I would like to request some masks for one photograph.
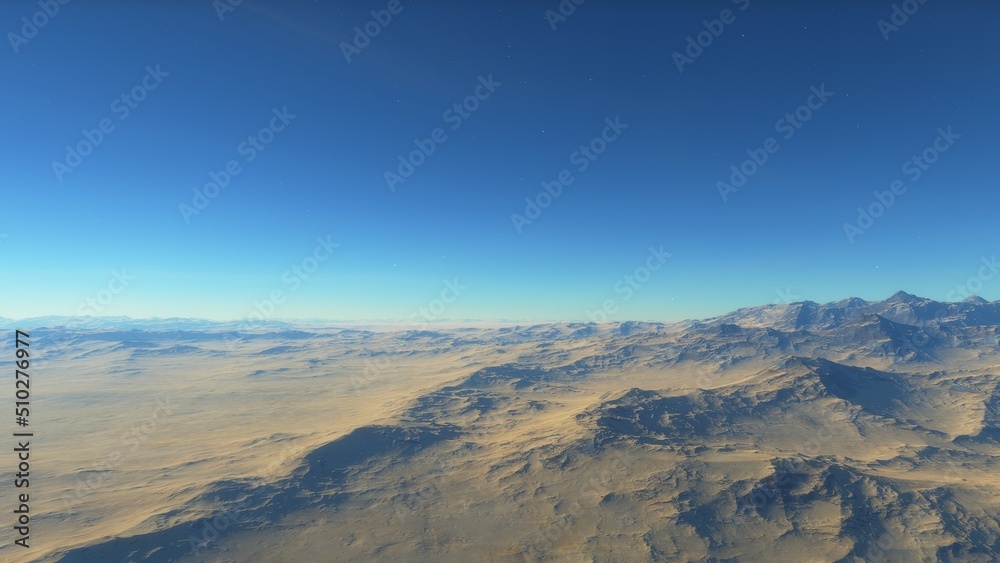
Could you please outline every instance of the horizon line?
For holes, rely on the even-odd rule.
[[[784,303],[775,302],[743,306],[715,316],[674,320],[633,319],[618,320],[570,319],[485,319],[479,318],[423,320],[418,323],[408,319],[341,319],[310,317],[277,317],[261,318],[247,317],[227,319],[216,319],[204,317],[162,317],[158,316],[144,317],[133,317],[129,315],[67,315],[51,314],[17,318],[0,316],[0,321],[21,322],[51,318],[56,319],[84,319],[97,321],[119,319],[131,321],[196,321],[210,323],[232,323],[265,324],[270,322],[283,323],[302,323],[391,325],[395,326],[403,324],[412,326],[416,329],[428,325],[442,325],[466,323],[499,324],[594,324],[636,322],[663,324],[674,324],[712,320],[742,310],[762,307],[789,306],[803,304],[828,305],[844,301],[859,300],[868,303],[877,303],[891,300],[899,296],[940,303],[964,303],[977,299],[986,304],[1000,303],[1000,301],[991,301],[974,294],[957,301],[939,301],[899,290],[884,300],[869,300],[853,296],[823,303],[807,299]]]

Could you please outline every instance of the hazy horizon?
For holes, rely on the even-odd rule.
[[[850,299],[859,298],[869,302],[878,302],[887,300],[898,293],[905,293],[912,296],[924,299],[930,298],[902,290],[898,290],[891,295],[881,298],[870,299],[854,295],[847,296],[836,299],[820,301],[786,293],[778,293],[782,298],[769,303],[754,303],[702,317],[691,317],[676,319],[626,318],[616,319],[572,319],[498,318],[494,319],[472,318],[450,318],[446,317],[425,319],[418,316],[413,319],[381,319],[377,318],[357,319],[344,319],[313,317],[292,317],[270,316],[261,319],[255,316],[236,318],[186,317],[134,317],[127,315],[65,315],[51,314],[17,318],[0,314],[0,320],[17,321],[48,318],[93,319],[97,320],[122,318],[137,321],[203,321],[217,323],[250,323],[285,322],[292,323],[299,322],[363,324],[401,325],[416,327],[427,325],[444,326],[448,325],[459,326],[463,323],[472,324],[508,324],[528,322],[540,323],[643,322],[668,324],[712,319],[740,309],[754,308],[772,305],[789,305],[806,302],[821,304],[834,303]],[[945,303],[957,303],[973,298],[983,298],[976,293],[960,299],[950,300],[931,300]]]

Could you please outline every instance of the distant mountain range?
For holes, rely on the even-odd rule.
[[[784,305],[770,305],[741,309],[713,320],[745,326],[766,326],[782,330],[818,330],[834,328],[867,317],[876,316],[902,324],[919,325],[930,323],[953,326],[994,325],[1000,324],[1000,302],[989,302],[977,296],[969,297],[961,302],[947,303],[938,302],[899,291],[886,300],[872,302],[854,298],[823,304],[807,301]]]
[[[346,328],[319,330],[289,324],[268,332],[199,330],[167,320],[134,330],[118,325],[71,331],[54,361],[97,362],[136,381],[145,366],[193,366],[183,373],[206,373],[212,388],[230,389],[244,413],[261,393],[271,409],[273,388],[298,411],[310,395],[330,388],[391,414],[377,421],[349,428],[290,461],[284,474],[266,479],[251,475],[219,475],[217,481],[166,512],[154,514],[135,533],[60,550],[58,560],[238,560],[271,545],[290,560],[316,559],[320,545],[342,560],[623,561],[997,561],[1000,550],[1000,303],[971,298],[959,303],[941,303],[900,292],[881,302],[854,298],[826,304],[806,302],[745,308],[712,319],[674,323],[562,323],[486,328],[369,331]],[[407,382],[423,367],[458,374],[433,385]],[[203,535],[203,514],[224,514],[233,523],[210,538]],[[404,391],[387,401],[379,386],[402,385]],[[184,427],[194,427],[197,411],[189,410]],[[225,403],[202,407],[225,412]]]
[[[717,317],[701,321],[682,321],[692,326],[721,322],[746,326],[764,326],[784,330],[832,328],[840,323],[852,320],[865,314],[875,314],[890,320],[905,324],[916,324],[934,322],[945,324],[1000,324],[1000,301],[989,302],[979,296],[971,296],[960,302],[939,302],[898,291],[888,299],[881,301],[868,301],[854,297],[824,304],[809,301],[748,307]],[[0,329],[45,327],[50,328],[168,330],[208,330],[223,331],[260,328],[275,329],[309,326],[317,328],[332,328],[357,325],[395,325],[405,328],[411,325],[404,321],[343,321],[312,319],[303,321],[274,319],[221,321],[193,318],[133,318],[126,316],[46,316],[20,319],[0,318]],[[625,321],[627,327],[653,326],[672,323],[657,323]],[[502,321],[511,326],[531,326],[530,322]],[[470,324],[493,322],[469,320]],[[461,321],[448,321],[450,325]],[[435,327],[434,323],[429,323],[427,327]]]

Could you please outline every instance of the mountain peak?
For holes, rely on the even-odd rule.
[[[885,301],[892,302],[914,303],[916,302],[923,301],[923,298],[910,294],[900,290],[895,293],[889,298]]]
[[[962,300],[963,303],[967,303],[979,305],[990,303],[985,299],[977,295],[971,295]]]

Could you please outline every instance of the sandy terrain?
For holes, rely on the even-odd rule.
[[[878,303],[795,304],[742,310],[716,319],[672,325],[625,323],[414,329],[407,327],[334,328],[311,325],[234,333],[223,327],[146,327],[32,328],[33,347],[41,352],[33,372],[32,548],[29,555],[5,542],[0,554],[4,561],[281,561],[328,560],[641,561],[718,559],[812,561],[891,560],[995,560],[1000,549],[1000,395],[999,304],[938,304],[903,294]],[[10,499],[12,472],[6,472],[0,490]]]

